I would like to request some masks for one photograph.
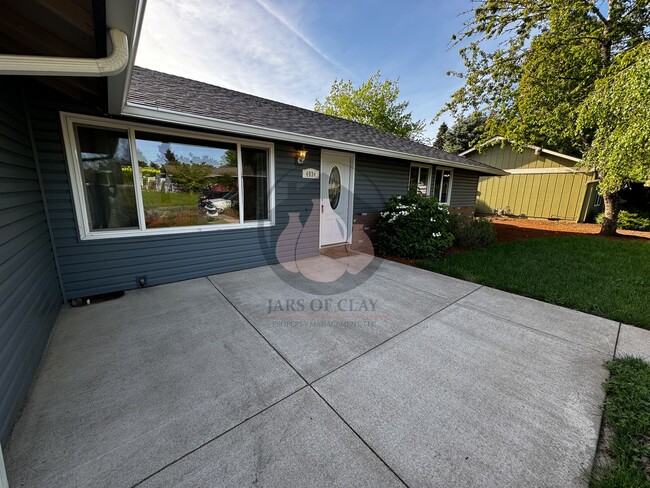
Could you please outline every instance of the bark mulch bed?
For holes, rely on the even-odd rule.
[[[520,239],[557,236],[578,235],[598,235],[601,226],[597,224],[578,223],[566,221],[553,221],[545,219],[527,219],[500,217],[494,217],[489,219],[493,224],[498,242],[507,242]],[[610,238],[615,239],[646,239],[650,240],[650,232],[646,232],[626,230],[619,229],[616,236]]]
[[[599,224],[579,223],[568,221],[556,221],[545,219],[535,219],[500,217],[489,217],[494,227],[497,242],[501,243],[531,238],[579,235],[591,235],[598,236],[601,227]],[[626,230],[619,229],[615,237],[604,237],[608,239],[633,240],[650,240],[650,232]],[[415,267],[417,260],[390,256],[382,256],[383,258]],[[442,253],[447,255],[466,252],[471,250],[453,246]]]

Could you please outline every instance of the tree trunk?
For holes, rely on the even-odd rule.
[[[605,236],[612,236],[616,234],[619,209],[619,199],[617,193],[603,193],[603,200],[605,208],[604,211],[604,217],[601,226],[600,235]]]

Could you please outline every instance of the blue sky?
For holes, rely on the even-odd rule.
[[[458,15],[471,7],[470,0],[439,1],[303,0],[148,0],[137,58],[137,65],[312,109],[316,98],[324,99],[334,78],[350,79],[358,86],[379,68],[387,79],[400,78],[400,97],[409,101],[414,118],[427,120],[427,135],[433,138],[437,128],[428,123],[452,92],[461,85],[460,80],[444,75],[449,70],[459,70],[463,67],[456,49],[449,46],[450,36],[460,30],[464,17]]]

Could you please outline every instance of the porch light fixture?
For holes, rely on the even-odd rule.
[[[308,153],[306,149],[303,145],[300,149],[296,151],[295,156],[296,164],[300,165],[304,164],[305,161]]]

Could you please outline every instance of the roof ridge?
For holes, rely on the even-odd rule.
[[[423,158],[477,170],[483,169],[493,174],[499,170],[484,163],[436,149],[431,146],[386,132],[369,125],[282,102],[188,78],[134,65],[127,101],[146,107],[150,107],[232,123],[272,130],[289,135],[307,135],[321,139],[398,153],[401,159]]]
[[[371,125],[333,115],[320,112],[295,105],[267,98],[214,84],[174,74],[168,73],[135,65],[134,70],[148,71],[153,73],[188,81],[212,88],[216,88],[259,100],[266,103],[270,102],[276,104],[293,109],[297,109],[312,114],[318,114],[318,116],[324,116],[332,118],[338,121],[343,121],[346,123],[354,124],[380,133],[380,134],[417,144],[427,148],[435,148],[426,144],[404,137],[384,131]]]

